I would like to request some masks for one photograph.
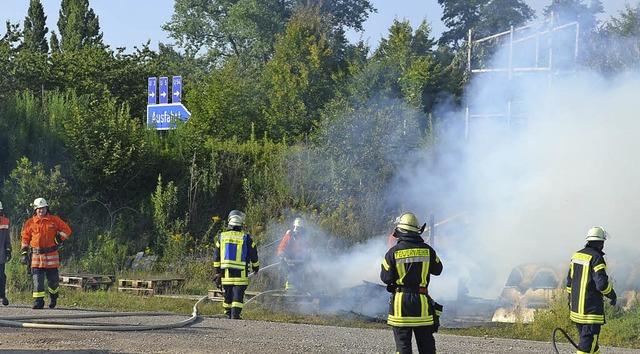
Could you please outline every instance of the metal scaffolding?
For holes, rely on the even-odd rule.
[[[514,125],[526,124],[524,109],[519,98],[519,85],[537,84],[544,88],[550,87],[554,76],[560,73],[566,73],[574,70],[578,55],[579,39],[579,24],[575,22],[555,26],[552,15],[547,20],[516,28],[479,39],[473,39],[472,30],[468,32],[467,73],[472,82],[481,75],[486,76],[491,75],[490,79],[495,81],[495,89],[484,90],[481,97],[476,98],[483,103],[472,106],[468,101],[465,113],[465,139],[469,139],[469,133],[472,125],[487,120],[499,123],[508,133]]]

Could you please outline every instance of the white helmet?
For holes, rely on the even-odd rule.
[[[245,215],[242,211],[234,210],[229,213],[228,218],[228,225],[231,226],[242,226],[244,222]]]
[[[297,233],[305,228],[305,224],[303,219],[301,218],[295,218],[293,224],[293,231]]]
[[[36,198],[33,203],[34,210],[39,208],[46,207],[48,206],[47,201],[43,198]]]
[[[608,237],[609,236],[607,232],[603,228],[599,226],[595,226],[590,229],[589,230],[586,237],[586,241],[605,241]]]

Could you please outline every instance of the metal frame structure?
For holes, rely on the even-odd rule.
[[[553,56],[556,45],[555,40],[561,33],[567,36],[567,30],[574,40],[573,47],[573,55],[570,66],[575,67],[578,55],[580,29],[578,22],[572,22],[558,26],[554,25],[553,14],[546,20],[516,28],[512,26],[509,30],[473,41],[472,30],[468,32],[467,72],[470,80],[479,75],[494,75],[505,82],[508,87],[515,87],[514,82],[520,77],[535,75],[538,79],[545,78],[547,87],[551,85],[553,76],[568,69],[556,65],[557,58]],[[524,123],[524,113],[518,111],[517,92],[510,92],[508,97],[491,97],[492,100],[503,106],[496,112],[475,112],[468,104],[465,110],[465,125],[464,134],[465,140],[469,138],[470,125],[472,121],[482,119],[502,120],[507,129],[514,124]],[[506,63],[499,68],[493,58],[494,54],[502,51],[506,49]],[[519,56],[514,55],[518,51]],[[526,60],[521,56],[527,56]]]

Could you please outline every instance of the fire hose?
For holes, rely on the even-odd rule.
[[[260,271],[263,271],[270,268],[280,264],[282,262],[278,262],[274,263],[264,267],[265,268],[260,268]],[[248,275],[248,278],[250,278],[256,274],[257,273],[253,272]]]
[[[565,330],[559,327],[555,327],[553,331],[552,332],[552,344],[556,353],[556,354],[560,354],[557,348],[556,343],[556,331],[560,331],[573,346],[577,351],[578,347],[576,343],[572,340]]]
[[[193,307],[191,317],[185,320],[173,323],[152,325],[98,325],[76,324],[49,323],[29,322],[22,322],[26,320],[42,319],[40,320],[61,319],[90,318],[111,317],[144,316],[151,316],[174,315],[173,313],[147,312],[129,312],[82,314],[62,314],[38,316],[28,316],[0,317],[0,326],[8,327],[21,328],[55,329],[78,330],[111,331],[138,331],[159,329],[180,328],[192,323],[198,318],[198,305],[203,301],[208,299],[208,295],[199,299]]]

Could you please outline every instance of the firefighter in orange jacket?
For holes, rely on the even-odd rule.
[[[308,241],[306,237],[307,231],[305,227],[304,222],[301,218],[296,218],[293,223],[293,228],[286,232],[278,247],[278,256],[285,264],[287,273],[286,276],[285,290],[297,290],[296,287],[299,287],[303,277],[303,261],[307,261],[309,249],[308,248]]]
[[[586,239],[587,243],[584,248],[574,253],[571,260],[570,267],[567,277],[567,289],[569,296],[570,318],[576,325],[580,337],[577,349],[577,354],[599,353],[598,339],[601,328],[605,321],[603,296],[610,300],[611,305],[615,305],[617,301],[617,296],[608,279],[604,257],[603,247],[608,234],[602,227],[596,226],[588,231]]]
[[[26,265],[30,264],[33,283],[33,296],[34,300],[33,309],[42,309],[44,305],[44,298],[48,290],[50,297],[49,308],[55,308],[59,292],[59,274],[58,270],[60,263],[58,247],[62,242],[66,241],[71,233],[70,227],[60,218],[51,214],[46,199],[38,198],[33,201],[34,215],[25,222],[22,232],[21,251],[22,256],[21,262]],[[45,277],[49,288],[45,289]]]
[[[7,306],[9,303],[6,297],[6,278],[5,267],[6,263],[10,261],[12,254],[12,247],[10,239],[9,224],[9,219],[5,217],[2,204],[0,201],[0,300],[4,306]]]
[[[439,324],[439,316],[443,308],[428,296],[428,287],[431,275],[440,275],[444,268],[434,249],[425,243],[421,236],[421,231],[424,227],[419,227],[418,218],[412,213],[404,213],[397,220],[396,227],[394,232],[399,242],[387,251],[382,262],[380,277],[383,283],[387,284],[387,290],[392,293],[389,303],[389,312],[387,323],[393,327],[394,337],[396,345],[396,353],[403,354],[412,354],[411,342],[414,333],[419,354],[436,354],[436,347],[433,333],[437,331]]]

